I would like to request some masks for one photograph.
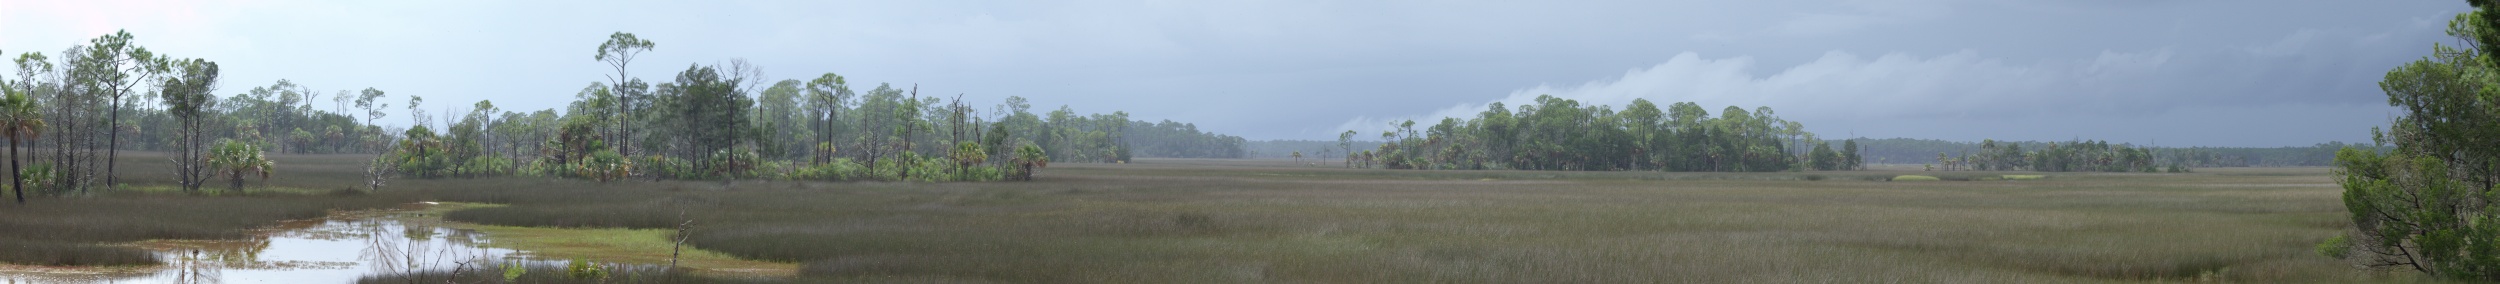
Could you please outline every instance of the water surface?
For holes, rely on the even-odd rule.
[[[489,241],[481,232],[440,226],[439,218],[424,218],[422,210],[353,213],[327,219],[290,221],[251,239],[202,241],[183,240],[143,242],[135,245],[154,251],[165,264],[157,267],[118,268],[60,268],[22,267],[0,271],[0,283],[349,283],[365,276],[443,270],[501,271],[487,262],[548,264],[550,262],[523,260],[517,250],[486,247]]]

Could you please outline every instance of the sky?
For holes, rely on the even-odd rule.
[[[987,105],[1020,95],[1040,110],[1066,106],[1080,113],[1128,112],[1134,120],[1190,122],[1204,130],[1250,138],[1332,140],[1345,129],[1376,133],[1394,121],[1473,116],[1495,101],[1516,107],[1542,94],[1618,107],[1636,99],[1698,103],[1709,109],[1766,107],[1824,137],[2034,140],[2092,139],[2166,146],[2303,146],[2331,141],[2361,142],[2396,114],[2375,84],[2392,67],[2428,56],[2434,43],[2456,43],[2443,34],[2447,21],[2470,8],[2462,1],[1845,0],[1679,1],[626,1],[0,1],[0,52],[53,54],[120,29],[158,54],[218,61],[223,71],[219,94],[237,94],[284,79],[327,92],[376,88],[402,108],[408,96],[423,96],[429,112],[461,111],[480,99],[506,110],[560,109],[585,87],[616,72],[592,57],[611,32],[631,32],[657,45],[630,65],[629,75],[658,83],[691,66],[746,59],[776,81],[839,73],[861,92],[883,83]],[[385,120],[407,119],[403,108]]]

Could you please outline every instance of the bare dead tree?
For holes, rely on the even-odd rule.
[[[690,232],[695,220],[685,217],[685,212],[681,210],[679,218],[684,221],[678,226],[676,238],[673,245],[668,270],[672,271],[676,269],[678,265],[679,259],[682,254],[682,249],[685,242],[690,236]]]

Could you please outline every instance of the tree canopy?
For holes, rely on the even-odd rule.
[[[2466,44],[2459,47],[2433,43],[2432,56],[2396,67],[2379,83],[2390,104],[2404,111],[2388,127],[2373,130],[2375,142],[2395,146],[2385,153],[2349,147],[2337,153],[2335,174],[2344,189],[2343,199],[2353,225],[2351,232],[2321,244],[2318,250],[2326,255],[2350,258],[2370,266],[2407,268],[2435,275],[2465,279],[2500,280],[2500,192],[2494,192],[2494,182],[2500,182],[2500,87],[2500,62],[2495,62],[2500,20],[2500,4],[2477,0],[2475,10],[2455,16],[2447,32]]]

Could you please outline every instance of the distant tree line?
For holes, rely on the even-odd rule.
[[[1360,140],[1346,141],[1349,147],[1340,147],[1340,141],[1328,140],[1273,140],[1251,141],[1245,144],[1248,158],[1291,158],[1293,153],[1301,153],[1308,157],[1343,157],[1344,149],[1376,149],[1382,142],[1366,139]],[[1336,165],[1335,161],[1330,161],[1329,165]]]
[[[1021,96],[984,109],[955,98],[919,95],[916,89],[880,84],[863,93],[855,92],[844,77],[831,73],[806,80],[768,81],[757,67],[739,59],[724,65],[693,64],[667,82],[649,83],[624,72],[635,56],[656,46],[629,33],[616,33],[598,48],[595,60],[616,68],[609,81],[591,83],[565,108],[510,112],[483,100],[468,104],[427,104],[423,96],[407,95],[403,102],[378,89],[326,92],[287,79],[220,97],[219,65],[211,60],[170,57],[133,44],[131,34],[117,31],[53,55],[32,51],[14,56],[15,78],[0,78],[0,134],[10,142],[12,190],[56,193],[115,187],[120,149],[170,152],[176,182],[189,191],[221,178],[239,189],[245,176],[267,178],[276,165],[264,152],[320,154],[380,154],[368,171],[376,188],[388,177],[451,178],[521,175],[588,178],[604,180],[766,178],[817,180],[890,180],[963,181],[1027,179],[1051,161],[1099,163],[1126,162],[1135,151],[1150,156],[1241,158],[1242,138],[1200,131],[1188,123],[1131,121],[1126,113],[1080,115],[1066,108],[1036,114]],[[385,126],[386,110],[406,108],[406,127]]]
[[[2025,151],[2019,143],[1999,143],[1992,139],[1982,141],[1980,151],[1957,156],[1938,152],[1933,164],[1928,164],[1929,170],[1961,171],[1965,170],[1992,171],[2094,172],[2188,172],[2187,168],[2175,160],[2167,165],[2157,162],[2153,149],[2120,144],[2114,145],[2107,142],[2086,140],[2061,143],[2046,143],[2032,151]]]
[[[1245,147],[1248,141],[1240,137],[1201,131],[1193,124],[1165,120],[1157,123],[1149,123],[1142,121],[1134,121],[1126,131],[1125,142],[1136,149],[1131,151],[1141,157],[1195,158],[1244,158],[1249,155]]]
[[[2156,163],[2162,165],[2177,164],[2188,167],[2279,167],[2330,166],[2336,151],[2346,147],[2385,150],[2385,147],[2337,142],[2330,142],[2304,147],[2151,147],[2146,145],[2118,144],[2128,147],[2151,149],[2155,154]],[[1893,138],[1876,139],[1855,138],[1848,140],[1858,141],[1865,146],[1864,152],[1869,162],[1897,164],[1936,164],[1935,155],[1940,152],[1956,156],[1965,156],[1984,151],[1983,142],[1968,142],[1927,139]],[[2081,140],[2062,142],[2024,141],[1999,141],[1993,141],[2000,147],[2012,147],[2039,149],[2053,143],[2071,144]]]
[[[1803,131],[1800,123],[1779,119],[1768,106],[1749,111],[1731,105],[1714,117],[1696,103],[1679,102],[1662,109],[1646,100],[1635,100],[1620,111],[1601,105],[1584,105],[1575,100],[1540,95],[1533,105],[1522,105],[1515,111],[1497,102],[1471,119],[1449,118],[1421,129],[1412,121],[1404,121],[1379,134],[1384,143],[1373,149],[1352,149],[1355,137],[1362,134],[1351,130],[1339,136],[1347,167],[1399,169],[1494,169],[1620,171],[1717,171],[1742,172],[1856,169],[1862,167],[1855,146],[1844,144],[1841,151]],[[1810,143],[1818,151],[1792,151]]]

